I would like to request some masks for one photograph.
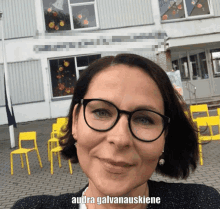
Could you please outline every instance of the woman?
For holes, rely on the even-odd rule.
[[[18,201],[13,208],[21,208],[26,204],[28,208],[86,208],[90,209],[115,208],[135,208],[139,209],[150,208],[196,208],[215,209],[220,208],[220,196],[216,190],[204,185],[157,182],[149,180],[154,171],[173,178],[181,178],[185,179],[189,176],[190,170],[194,171],[197,165],[198,153],[197,133],[194,129],[192,121],[186,118],[183,107],[180,103],[182,99],[174,89],[167,75],[158,65],[143,57],[132,54],[120,54],[115,57],[111,56],[100,59],[91,64],[83,73],[76,84],[68,117],[69,121],[64,135],[61,140],[66,139],[61,144],[63,148],[62,154],[74,163],[79,162],[82,169],[89,179],[89,184],[78,193],[61,195],[57,197],[53,196],[44,196],[29,197]],[[77,197],[87,198],[87,204],[76,204]],[[122,197],[120,200],[125,204],[120,204],[113,197]]]

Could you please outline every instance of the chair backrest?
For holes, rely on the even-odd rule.
[[[188,118],[189,116],[188,111],[184,111],[185,114]]]
[[[31,140],[36,139],[36,131],[32,131],[34,132],[20,132],[19,135],[19,140]]]
[[[20,132],[19,135],[19,148],[21,148],[21,141],[24,140],[28,141],[29,140],[34,140],[34,144],[36,144],[36,131],[31,131],[33,132]]]
[[[196,119],[198,127],[199,126],[208,126],[206,125],[212,126],[216,126],[218,125],[219,127],[220,121],[220,116],[211,116],[209,117],[200,117]]]
[[[68,122],[68,118],[64,117],[66,118],[57,118],[57,124],[66,124]]]
[[[209,126],[209,129],[212,136],[213,134],[211,127],[212,126],[218,126],[219,130],[220,133],[220,116],[211,116],[209,117],[200,117],[194,120],[198,121],[197,122],[197,127],[199,128],[201,126]]]
[[[207,104],[203,104],[201,105],[191,105],[190,108],[190,112],[193,119],[194,121],[195,119],[193,117],[193,113],[196,112],[206,112],[208,117],[209,117],[209,113]]]
[[[55,123],[53,124],[52,125],[52,132],[59,132],[60,128],[60,125],[56,123]]]
[[[56,133],[56,137],[60,137],[64,135],[64,134],[61,130],[61,128],[64,128],[65,124],[61,124],[60,122],[60,124],[54,123],[52,126],[51,138],[54,138],[55,137],[54,133],[55,135]]]
[[[220,108],[217,108],[217,113],[220,117]]]

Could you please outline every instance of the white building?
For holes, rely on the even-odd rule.
[[[208,101],[220,98],[220,2],[216,0],[178,0],[174,1],[166,0],[0,0],[0,9],[3,13],[4,22],[6,57],[8,65],[9,81],[11,96],[16,122],[21,122],[66,116],[71,100],[74,84],[86,66],[95,59],[108,55],[114,55],[123,52],[140,54],[158,63],[165,71],[180,70],[184,89],[183,89],[185,100],[189,102],[189,92],[184,86],[188,82],[197,87],[196,95],[198,100],[204,100]],[[8,122],[5,108],[4,87],[4,75],[2,53],[2,43],[0,43],[0,125]]]

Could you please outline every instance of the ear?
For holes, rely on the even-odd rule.
[[[74,107],[72,117],[72,136],[74,133],[74,139],[78,138],[77,137],[77,133],[78,121],[78,117],[76,117],[76,110],[78,106],[78,105],[77,103]]]

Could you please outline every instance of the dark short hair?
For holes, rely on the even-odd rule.
[[[76,142],[72,135],[72,117],[74,106],[82,99],[83,99],[88,90],[91,81],[97,73],[113,65],[123,64],[132,67],[137,67],[144,70],[156,83],[162,95],[164,104],[164,114],[170,118],[170,123],[165,132],[166,136],[163,157],[165,161],[164,165],[157,165],[156,172],[172,178],[181,178],[185,179],[189,176],[190,170],[194,171],[197,167],[198,155],[198,134],[191,117],[187,117],[184,112],[187,106],[181,95],[175,90],[167,74],[160,66],[148,59],[138,55],[132,54],[119,54],[116,56],[109,56],[98,59],[88,66],[81,75],[76,83],[68,115],[68,123],[65,130],[63,130],[64,134],[60,139],[60,145],[63,147],[62,154],[66,159],[71,159],[71,163],[77,163],[78,159],[74,143]],[[76,110],[76,117],[78,116],[81,105],[80,102]]]

